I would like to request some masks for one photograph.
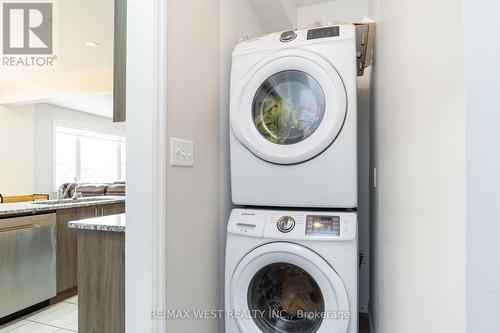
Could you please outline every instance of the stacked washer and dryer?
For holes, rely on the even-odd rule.
[[[358,323],[357,172],[356,33],[354,25],[335,26],[273,34],[239,43],[233,53],[231,77],[230,138],[232,202],[243,207],[232,210],[227,230],[225,289],[226,333],[358,333]]]

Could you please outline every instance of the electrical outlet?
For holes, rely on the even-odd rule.
[[[194,148],[193,150],[194,145],[193,141],[187,140],[171,137],[170,142],[170,162],[171,166],[194,167]]]

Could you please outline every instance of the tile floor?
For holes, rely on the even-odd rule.
[[[1,326],[0,327],[0,333],[71,333],[78,332],[78,297],[74,296],[61,302],[42,309],[27,315],[19,319]]]

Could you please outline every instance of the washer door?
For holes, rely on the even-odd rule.
[[[322,153],[338,136],[345,120],[347,109],[347,99],[344,85],[338,73],[330,63],[317,54],[304,50],[288,49],[274,54],[258,63],[247,75],[240,86],[235,89],[231,107],[231,125],[236,136],[253,154],[269,162],[279,164],[294,164],[306,161]]]
[[[347,293],[341,279],[329,264],[315,252],[296,244],[281,242],[264,245],[254,250],[244,257],[237,267],[231,279],[230,292],[230,306],[240,332],[245,333],[254,333],[258,332],[273,333],[277,332],[290,333],[346,333],[349,326],[349,305]]]

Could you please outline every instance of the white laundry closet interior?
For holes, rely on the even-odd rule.
[[[245,0],[231,1],[221,0],[221,112],[220,116],[221,144],[220,156],[221,170],[220,180],[221,196],[220,200],[221,212],[221,244],[224,244],[227,223],[232,206],[231,202],[230,181],[229,150],[229,83],[232,51],[239,39],[259,37],[269,33],[290,29],[315,27],[340,22],[361,22],[369,13],[368,1],[299,1],[287,4],[276,2]],[[368,313],[369,291],[369,191],[370,173],[369,160],[370,138],[370,91],[371,69],[367,68],[363,77],[358,77],[358,195],[359,250],[362,255],[362,263],[360,273],[360,311]]]
[[[463,3],[447,0],[438,3],[428,0],[422,2],[383,0],[342,0],[332,1],[310,0],[269,1],[259,0],[221,0],[220,25],[221,48],[220,79],[220,213],[221,263],[223,258],[227,223],[232,208],[230,186],[229,147],[229,84],[232,49],[241,38],[252,38],[278,31],[317,26],[337,22],[360,22],[365,16],[375,20],[377,25],[374,63],[358,81],[358,191],[359,251],[363,259],[360,270],[359,311],[370,314],[373,332],[379,333],[414,332],[465,332],[465,321],[442,320],[443,317],[465,318],[465,203],[465,121],[463,37]],[[438,295],[432,303],[427,302],[429,294]]]

